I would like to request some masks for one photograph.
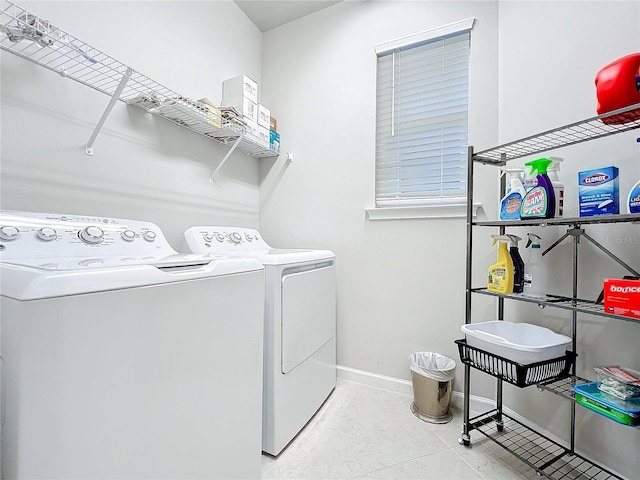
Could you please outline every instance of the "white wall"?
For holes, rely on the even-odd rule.
[[[406,380],[410,379],[406,355],[419,350],[438,351],[458,360],[453,340],[461,337],[459,328],[464,319],[465,219],[369,221],[363,211],[374,203],[375,44],[473,16],[470,115],[471,144],[478,150],[596,115],[593,80],[598,69],[620,56],[640,50],[640,5],[636,2],[530,2],[347,1],[264,33],[262,75],[264,98],[279,123],[284,149],[294,151],[294,159],[271,196],[262,189],[260,230],[273,245],[333,249],[338,261],[338,363],[343,366]],[[617,363],[640,367],[640,329],[636,324],[583,315],[578,324],[578,374],[592,379],[594,364]],[[566,157],[561,176],[567,186],[567,216],[577,214],[576,176],[579,170],[614,164],[622,170],[621,192],[626,192],[640,175],[634,133],[551,153]],[[636,453],[640,440],[637,432],[578,409],[578,449],[632,478],[640,468]],[[505,404],[562,438],[567,438],[569,402],[552,394],[507,387]],[[583,240],[579,292],[585,298],[596,299],[604,276],[618,276],[627,273]],[[638,226],[608,226],[587,229],[591,235],[635,267],[640,268]],[[571,331],[570,315],[558,310],[507,304],[506,314],[567,333]],[[477,166],[476,199],[483,203],[481,218],[495,219],[498,182],[495,168]],[[562,294],[571,294],[571,246],[567,241],[550,253],[552,288]],[[474,229],[474,284],[483,285],[487,267],[496,256],[488,237],[495,229]],[[494,301],[473,297],[474,322],[495,317]],[[493,398],[493,381],[476,371],[472,378],[472,394]],[[273,176],[284,163],[261,162],[261,177]],[[565,232],[563,228],[537,230],[549,244]],[[456,390],[462,390],[462,368],[458,368]]]
[[[460,337],[460,324],[464,322],[465,218],[421,220],[368,221],[364,210],[374,205],[374,168],[376,44],[474,16],[472,47],[491,55],[472,54],[471,67],[475,79],[471,86],[471,141],[497,142],[497,3],[490,2],[371,2],[347,1],[265,33],[263,43],[263,92],[281,131],[283,148],[294,152],[294,159],[261,211],[260,224],[264,236],[275,245],[331,249],[337,254],[338,280],[338,363],[344,366],[409,380],[408,355],[419,350],[436,351],[457,359],[457,352],[453,340]],[[262,163],[263,176],[279,170],[280,164]],[[494,192],[480,192],[479,200],[495,203]]]
[[[257,160],[240,153],[234,154],[221,170],[214,185],[209,185],[208,178],[229,148],[158,117],[152,117],[136,107],[118,102],[97,139],[92,157],[84,155],[84,147],[109,100],[107,96],[6,52],[2,52],[2,94],[1,207],[5,209],[100,215],[153,221],[161,226],[175,248],[180,248],[183,229],[195,224],[228,224],[258,227],[259,182]],[[77,37],[172,90],[194,99],[206,97],[219,104],[223,80],[244,72],[259,81],[261,69],[261,33],[231,0],[202,2],[25,1],[18,4],[58,25]]]

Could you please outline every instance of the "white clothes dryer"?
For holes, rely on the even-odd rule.
[[[185,238],[188,248],[195,253],[213,253],[249,257],[259,260],[265,267],[266,288],[265,305],[265,336],[263,428],[262,451],[275,457],[288,445],[314,415],[335,388],[336,382],[336,286],[335,255],[329,250],[272,249],[255,229],[214,226],[196,226],[185,231]]]
[[[2,466],[5,479],[239,479],[260,478],[261,470],[264,268],[256,259],[177,254],[154,223],[112,218],[0,211],[0,258],[1,342],[3,389]]]

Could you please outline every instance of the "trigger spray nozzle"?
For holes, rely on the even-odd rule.
[[[541,239],[541,237],[533,233],[527,233],[528,240],[526,245],[525,248],[529,247],[530,246],[533,248],[540,248],[540,244],[539,242]]]
[[[508,235],[490,235],[493,240],[492,246],[496,244],[496,242],[507,243],[511,243],[511,237],[510,239]]]
[[[510,238],[511,242],[511,246],[517,247],[519,242],[523,239],[522,238],[516,235],[510,234],[505,235]]]

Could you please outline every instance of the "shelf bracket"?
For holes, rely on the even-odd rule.
[[[119,83],[107,106],[87,143],[85,147],[85,154],[92,156],[93,154],[93,146],[97,137],[113,108],[120,96],[132,74],[132,69],[128,67],[125,73]]]
[[[545,255],[558,245],[565,239],[570,236],[576,237],[578,242],[580,241],[580,237],[583,237],[590,242],[596,247],[606,254],[621,266],[633,275],[637,277],[640,275],[637,271],[627,264],[590,236],[581,228],[576,227],[566,230],[568,231],[541,254]]]
[[[215,169],[211,175],[209,179],[209,183],[212,184],[214,183],[214,178],[216,174],[226,162],[239,144],[242,141],[243,137],[241,134],[235,141],[234,143],[222,160]]]
[[[587,234],[583,232],[583,236],[595,246],[599,249],[606,254],[621,266],[636,277],[640,277],[640,273],[639,273],[634,269],[628,265],[615,255]]]

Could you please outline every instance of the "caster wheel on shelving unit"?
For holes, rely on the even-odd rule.
[[[459,444],[466,446],[469,446],[471,442],[470,441],[470,436],[463,433],[461,433],[461,435],[458,440]]]

